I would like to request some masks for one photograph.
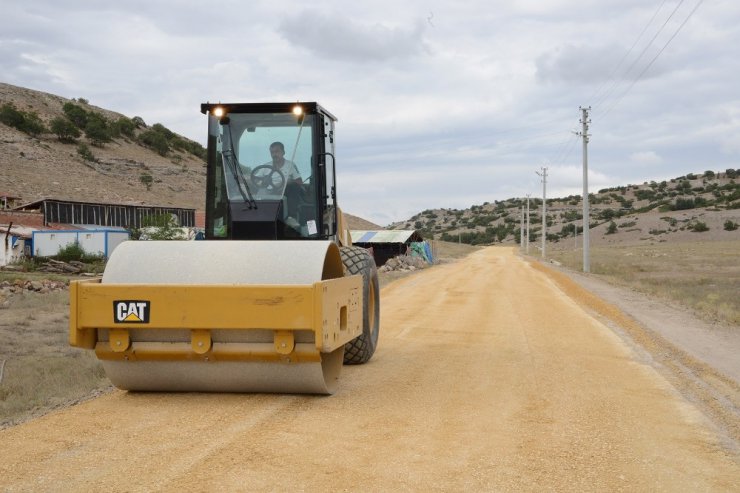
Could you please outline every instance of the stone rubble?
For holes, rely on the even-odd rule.
[[[394,257],[390,259],[382,266],[377,269],[379,273],[394,271],[398,271],[403,272],[408,271],[412,271],[425,268],[429,265],[426,261],[421,258],[416,256],[400,255],[401,256]]]
[[[0,282],[0,309],[7,308],[10,306],[10,299],[14,296],[28,294],[46,294],[54,292],[66,291],[68,287],[66,282],[53,280],[44,279],[42,280],[24,280],[4,281]]]

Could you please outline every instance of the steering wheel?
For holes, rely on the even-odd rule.
[[[282,191],[286,182],[285,177],[280,170],[275,169],[270,165],[260,165],[253,169],[250,176],[251,181],[259,188],[264,188],[270,193],[282,193]],[[268,170],[268,173],[257,173],[262,170]]]

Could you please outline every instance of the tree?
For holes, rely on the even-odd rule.
[[[132,239],[159,240],[182,240],[186,239],[182,231],[178,226],[177,220],[173,215],[167,214],[160,214],[158,215],[147,216],[142,219],[142,225],[141,229],[135,229],[131,231],[131,235]]]
[[[63,111],[67,118],[79,128],[83,130],[86,126],[88,121],[88,112],[81,107],[70,102],[63,104]]]
[[[51,120],[50,125],[51,132],[57,135],[58,139],[63,142],[74,142],[76,138],[80,137],[81,134],[77,127],[68,119],[60,117],[56,117]]]
[[[5,103],[0,109],[0,122],[8,126],[10,126],[20,130],[23,125],[25,119],[23,113],[15,108],[15,106],[11,103]]]
[[[611,221],[607,229],[606,234],[614,234],[616,233],[618,229],[617,224],[613,221]]]
[[[146,146],[152,149],[162,156],[166,156],[170,149],[166,138],[164,134],[152,129],[148,129],[140,134],[139,137],[140,142]]]
[[[88,121],[84,129],[86,137],[90,140],[93,145],[100,147],[106,142],[110,142],[111,138],[110,131],[106,121],[102,116],[95,114],[89,114]]]
[[[15,128],[27,134],[35,137],[40,134],[48,131],[43,123],[35,112],[30,112],[26,113],[15,108],[12,103],[5,103],[0,109],[0,122],[4,124]]]
[[[128,137],[134,137],[134,133],[136,126],[131,119],[122,116],[117,120],[113,122],[110,126],[112,135],[115,136],[124,135]]]
[[[153,178],[151,174],[147,173],[142,173],[140,176],[140,182],[145,185],[148,191],[152,189],[151,188],[153,182]]]
[[[24,122],[21,130],[29,135],[34,137],[49,131],[35,112],[24,113]]]

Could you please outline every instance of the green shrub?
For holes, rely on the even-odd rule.
[[[729,231],[734,231],[738,229],[738,223],[737,223],[729,219],[725,221],[724,226],[724,230]]]
[[[81,107],[70,102],[64,104],[62,109],[67,118],[76,126],[81,129],[85,129],[88,121],[88,112]]]
[[[170,149],[165,135],[153,129],[149,129],[139,134],[139,142],[155,151],[162,156],[166,156]]]
[[[25,118],[25,121],[21,130],[29,135],[33,136],[37,136],[43,133],[47,133],[49,131],[35,112],[29,112],[24,114]]]
[[[86,144],[82,143],[77,146],[77,152],[84,160],[92,162],[96,162],[97,160],[92,153]]]
[[[674,210],[686,210],[695,208],[695,204],[694,199],[690,198],[687,199],[678,197],[680,198],[677,198],[674,206]]]
[[[709,231],[710,228],[706,225],[706,223],[700,221],[696,221],[696,222],[690,225],[689,228],[694,232],[704,232]]]
[[[74,142],[76,138],[81,136],[79,129],[68,119],[60,117],[55,117],[50,123],[50,129],[52,133],[56,134],[59,140],[63,142]]]
[[[0,122],[8,126],[13,127],[19,130],[22,128],[25,119],[23,113],[15,108],[15,106],[11,103],[5,103],[0,109]]]
[[[151,190],[151,187],[153,182],[153,178],[151,174],[147,173],[142,173],[140,176],[140,182],[146,186],[147,190]]]
[[[111,135],[115,137],[122,135],[129,137],[134,137],[134,133],[136,126],[131,119],[123,116],[110,124]]]
[[[57,254],[56,259],[67,262],[74,260],[75,261],[81,261],[83,257],[85,257],[86,253],[82,247],[78,242],[75,242],[63,247],[60,246]]]
[[[611,221],[607,229],[606,234],[613,234],[617,233],[618,228],[616,223],[613,221]]]
[[[0,123],[10,126],[29,135],[34,137],[39,135],[48,131],[48,130],[35,112],[24,112],[19,110],[11,103],[5,103],[0,109]]]
[[[103,144],[112,140],[111,133],[105,118],[97,114],[93,113],[89,114],[87,123],[84,129],[85,134],[88,139],[90,139],[91,143],[96,146],[102,146]]]

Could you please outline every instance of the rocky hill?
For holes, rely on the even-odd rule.
[[[73,100],[0,82],[0,195],[15,197],[18,204],[28,203],[43,198],[116,203],[170,206],[205,210],[205,150],[198,144],[172,132],[159,123],[149,125],[136,115],[127,116],[92,105],[83,98]],[[346,214],[351,229],[379,229],[383,228],[360,218]]]
[[[22,204],[46,197],[72,200],[157,205],[203,209],[205,186],[204,150],[200,145],[173,133],[160,124],[149,125],[137,116],[128,117],[90,104],[84,99],[73,100],[0,82],[0,155],[0,194],[19,197]],[[67,134],[60,130],[61,136],[53,131],[55,123],[73,120],[70,116],[77,118]]]
[[[740,170],[728,169],[720,172],[710,171],[682,176],[660,182],[648,182],[605,189],[589,195],[591,243],[595,245],[614,242],[629,242],[709,239],[726,240],[740,239],[740,183]],[[522,206],[526,206],[526,199],[517,198],[471,206],[467,209],[432,209],[423,211],[407,220],[391,224],[388,229],[417,229],[428,238],[474,244],[519,243]],[[553,243],[575,242],[574,233],[583,231],[582,196],[570,197],[547,199],[547,239]],[[542,227],[542,199],[530,198],[530,238],[532,242],[541,241]]]

